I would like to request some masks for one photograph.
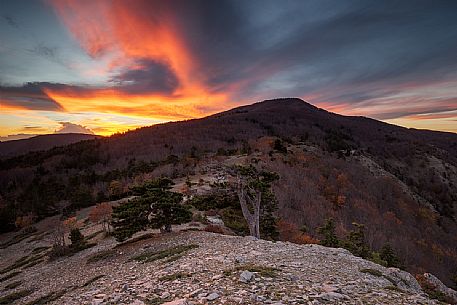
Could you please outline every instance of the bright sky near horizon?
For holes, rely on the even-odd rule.
[[[355,1],[321,0],[299,1],[243,0],[158,1],[136,0],[1,0],[0,5],[0,140],[12,139],[21,134],[41,134],[57,132],[89,132],[104,135],[166,121],[201,117],[241,105],[276,97],[299,97],[319,107],[342,114],[366,116],[403,126],[457,132],[457,4],[454,0],[422,1]]]

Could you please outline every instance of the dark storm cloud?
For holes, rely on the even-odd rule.
[[[56,101],[46,94],[46,88],[55,91],[66,92],[83,97],[96,94],[100,91],[115,88],[117,91],[128,94],[172,94],[179,84],[177,78],[165,64],[156,62],[151,60],[144,59],[136,62],[134,68],[124,70],[113,77],[110,82],[115,86],[69,85],[65,84],[45,82],[39,82],[27,83],[21,86],[0,86],[0,100],[2,104],[33,110],[64,111],[63,109]],[[43,56],[55,56],[54,52],[49,48],[44,50],[36,51],[43,53]]]
[[[27,83],[21,86],[0,86],[0,103],[4,105],[34,110],[61,111],[62,107],[54,100],[47,95],[43,90],[43,88],[49,85],[55,85],[48,83],[37,83]]]
[[[149,20],[152,24],[171,19],[177,24],[189,50],[200,68],[199,75],[211,90],[225,92],[236,84],[237,92],[230,92],[233,97],[246,99],[268,89],[274,93],[300,96],[337,86],[351,86],[354,91],[353,97],[369,94],[373,85],[384,87],[401,82],[424,82],[456,76],[457,64],[457,1],[325,1],[266,1],[208,0],[192,1],[172,0],[168,1],[133,1],[128,4],[139,19]],[[172,92],[179,84],[177,78],[164,63],[144,59],[140,64],[141,68],[124,71],[110,80],[126,92]],[[57,49],[39,44],[32,52],[55,61]],[[352,93],[344,92],[339,98],[344,98]],[[335,91],[334,98],[338,97]]]
[[[424,109],[414,110],[413,109],[405,111],[389,111],[378,113],[373,117],[380,120],[384,120],[395,119],[403,117],[407,117],[411,116],[424,114],[431,115],[440,113],[444,113],[455,110],[455,106],[454,108],[444,105],[434,105],[431,102],[430,105]],[[456,103],[457,102],[456,98],[452,100],[444,101],[450,103]],[[444,102],[441,100],[436,100],[437,103]]]
[[[10,26],[14,28],[19,28],[19,24],[18,23],[14,17],[9,15],[4,15],[2,16],[5,22]]]
[[[125,70],[112,78],[111,82],[117,84],[117,88],[126,93],[159,93],[170,94],[178,87],[179,83],[177,78],[167,65],[148,59],[143,59],[135,62],[135,68]]]
[[[297,2],[276,3],[277,8],[289,5],[291,10],[284,10],[282,14],[271,14],[270,21],[259,23],[256,15],[260,14],[264,6],[272,6],[271,2],[260,1],[256,3],[257,11],[248,10],[246,6],[254,6],[252,2],[236,1],[202,1],[189,3],[185,1],[167,2],[186,32],[185,38],[203,69],[209,85],[216,90],[222,90],[236,82],[243,82],[243,88],[237,95],[245,96],[262,89],[263,81],[279,78],[285,73],[289,74],[286,84],[294,84],[292,93],[297,95],[337,85],[365,86],[369,84],[385,85],[411,81],[427,81],[445,78],[457,70],[457,2],[453,1],[354,1],[344,3],[323,1],[312,6],[312,12],[306,4],[297,7]],[[279,80],[276,90],[280,90],[281,84]],[[270,37],[280,37],[270,41]],[[312,16],[325,16],[318,19]],[[283,30],[292,27],[291,31]]]

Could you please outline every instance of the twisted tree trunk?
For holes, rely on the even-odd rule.
[[[237,189],[237,193],[240,203],[243,215],[247,222],[250,231],[250,235],[260,239],[260,216],[261,196],[261,192],[257,190],[255,191],[251,189],[246,190],[244,185],[239,178]],[[250,190],[254,194],[252,199],[249,193]],[[250,210],[251,207],[252,213]]]

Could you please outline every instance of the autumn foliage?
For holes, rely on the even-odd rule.
[[[280,235],[280,240],[285,241],[287,241],[299,244],[318,244],[319,240],[312,237],[306,233],[302,232],[298,228],[295,224],[289,223],[281,219],[278,223],[278,228]]]
[[[110,226],[110,222],[112,218],[112,205],[106,202],[102,203],[98,204],[94,207],[91,210],[89,214],[89,220],[94,223],[102,223],[103,229],[108,235],[111,231]]]
[[[31,213],[28,214],[23,216],[16,217],[15,226],[20,229],[24,229],[26,230],[31,227],[34,222],[35,222],[36,216]]]

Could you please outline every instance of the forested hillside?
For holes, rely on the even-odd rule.
[[[342,237],[354,228],[353,222],[364,225],[365,237],[370,248],[377,251],[387,244],[391,245],[409,271],[430,271],[449,284],[457,269],[457,134],[407,129],[362,117],[342,116],[317,108],[298,99],[276,99],[238,108],[202,119],[162,124],[104,138],[84,141],[42,152],[33,152],[0,161],[0,224],[2,232],[15,229],[14,223],[18,216],[32,214],[39,218],[61,212],[69,214],[73,210],[107,200],[120,198],[129,194],[131,187],[153,177],[183,178],[199,174],[211,165],[222,163],[230,157],[242,156],[246,162],[257,164],[279,174],[280,179],[273,185],[279,208],[276,212],[281,225],[289,228],[292,233],[300,230],[315,239],[323,239],[317,228],[330,218],[334,219],[337,235]]]

